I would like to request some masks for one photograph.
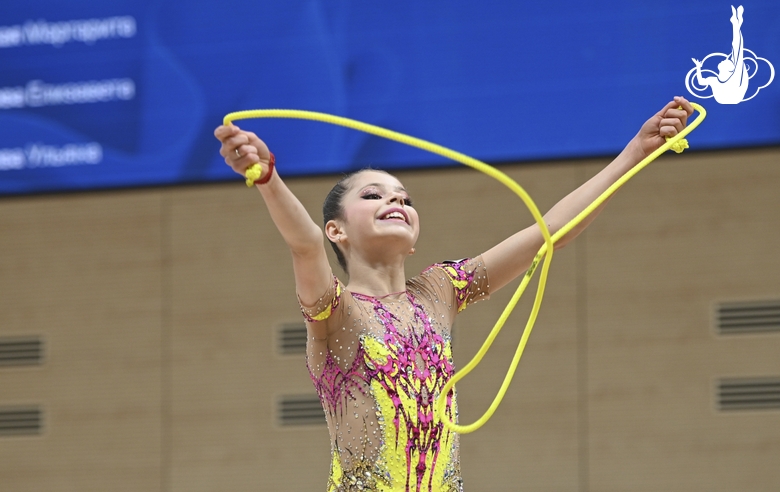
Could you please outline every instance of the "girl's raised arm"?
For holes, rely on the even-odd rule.
[[[576,216],[626,173],[648,155],[665,143],[665,138],[674,136],[685,128],[688,116],[693,115],[693,108],[685,98],[676,97],[660,111],[646,122],[617,158],[595,176],[558,202],[544,217],[551,234],[553,234]],[[483,258],[490,280],[491,294],[507,284],[527,270],[544,241],[538,225],[534,224],[503,241],[483,254]],[[556,249],[561,248],[582,232],[602,210],[607,202],[604,203],[557,242]]]
[[[255,185],[262,195],[273,221],[292,253],[296,290],[302,304],[308,306],[314,305],[327,290],[332,282],[332,273],[325,250],[322,231],[313,220],[300,202],[284,183],[275,170],[267,183]],[[222,144],[220,151],[226,162],[234,171],[243,176],[252,164],[261,163],[263,178],[269,173],[270,153],[266,145],[253,133],[242,130],[234,125],[218,127],[214,132],[215,136]]]

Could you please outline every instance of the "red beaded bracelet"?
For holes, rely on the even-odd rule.
[[[269,152],[270,156],[268,170],[266,174],[259,179],[253,182],[256,185],[262,185],[267,183],[270,179],[273,173],[275,164],[275,157],[273,153]]]

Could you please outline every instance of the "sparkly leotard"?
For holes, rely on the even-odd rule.
[[[487,297],[489,293],[487,274],[481,257],[433,265],[419,275],[408,280],[405,291],[379,298],[347,291],[335,276],[332,285],[314,307],[301,307],[307,323],[327,323],[330,337],[324,341],[309,337],[307,345],[307,362],[310,374],[323,406],[330,434],[332,459],[327,491],[412,491],[441,492],[462,491],[457,435],[445,428],[434,412],[434,402],[444,385],[454,374],[451,350],[451,328],[456,314],[470,303]],[[446,410],[450,416],[458,416],[455,392],[448,395]]]

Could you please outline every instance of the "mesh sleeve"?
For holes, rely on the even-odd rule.
[[[327,320],[338,307],[341,301],[341,296],[344,290],[342,284],[334,274],[333,281],[326,292],[318,300],[313,306],[309,307],[303,305],[300,300],[300,296],[298,299],[302,314],[305,320],[309,322],[315,322]]]
[[[431,275],[437,270],[442,271],[454,289],[454,297],[458,312],[462,311],[471,303],[489,298],[489,286],[488,273],[481,256],[474,258],[437,263],[428,268],[424,273]]]

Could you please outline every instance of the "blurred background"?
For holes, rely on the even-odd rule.
[[[305,328],[297,306],[289,253],[264,208],[262,199],[224,164],[212,133],[227,112],[259,108],[306,109],[346,116],[424,138],[497,165],[526,188],[543,211],[605,166],[649,118],[677,94],[704,105],[709,117],[689,138],[691,150],[662,156],[618,193],[602,216],[575,242],[556,253],[541,314],[507,398],[486,427],[460,440],[465,490],[518,491],[780,491],[780,86],[766,60],[780,67],[780,3],[766,0],[745,4],[743,39],[756,58],[746,102],[721,106],[704,90],[689,94],[685,84],[694,59],[731,51],[730,3],[705,1],[657,2],[444,2],[376,4],[345,1],[229,2],[142,0],[95,1],[5,0],[0,18],[0,492],[109,490],[113,491],[324,490],[330,461],[327,428],[304,361]],[[411,276],[433,262],[479,254],[532,221],[519,199],[490,178],[415,149],[320,123],[263,119],[238,123],[258,133],[275,153],[278,171],[319,224],[323,199],[341,173],[371,165],[393,171],[410,191],[423,221],[421,238],[406,271]],[[483,364],[459,385],[460,419],[470,423],[488,407],[513,354],[532,301],[527,295]],[[462,313],[454,332],[455,366],[463,366],[476,351],[515,289],[507,288]]]

